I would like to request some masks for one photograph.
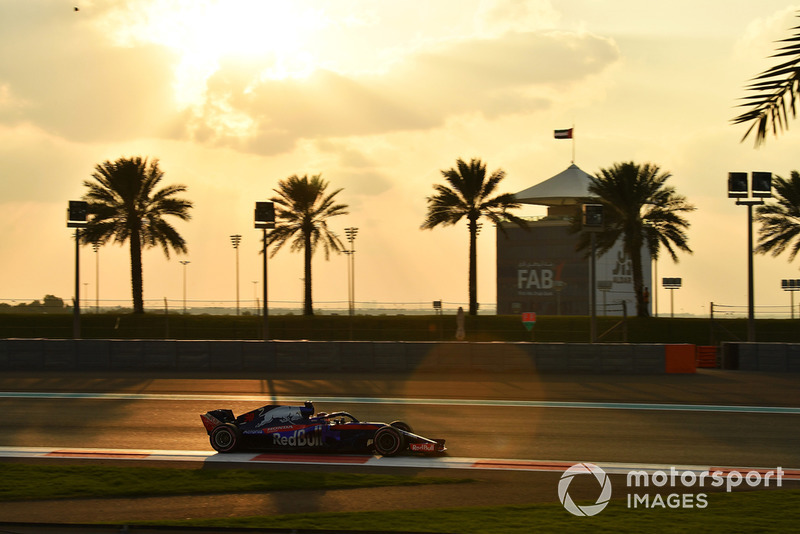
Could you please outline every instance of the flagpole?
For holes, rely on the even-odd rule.
[[[554,130],[554,137],[557,139],[570,139],[572,142],[572,164],[576,163],[575,162],[575,147],[574,124],[573,127],[568,129],[558,129]]]
[[[575,164],[575,128],[573,123],[572,130],[572,164]]]

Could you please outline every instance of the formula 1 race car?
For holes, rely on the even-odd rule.
[[[388,423],[362,422],[347,412],[315,413],[313,403],[308,401],[302,406],[267,405],[235,417],[230,409],[212,410],[200,416],[209,436],[211,445],[218,452],[225,453],[243,449],[255,449],[277,451],[300,451],[369,453],[376,452],[383,456],[393,456],[405,451],[426,454],[444,453],[446,440],[430,439],[414,434],[410,426],[402,421]]]

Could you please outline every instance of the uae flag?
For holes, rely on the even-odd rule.
[[[558,129],[554,131],[554,137],[557,139],[573,139],[573,127],[568,129]]]

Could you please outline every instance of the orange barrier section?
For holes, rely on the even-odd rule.
[[[714,368],[718,367],[717,362],[717,346],[696,346],[696,368]]]
[[[684,344],[678,345],[665,345],[665,373],[696,373],[695,354],[695,345]]]

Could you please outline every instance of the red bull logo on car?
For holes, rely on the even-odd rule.
[[[311,429],[303,429],[288,433],[273,433],[273,445],[297,447],[319,447],[323,445],[322,434],[319,427]]]

